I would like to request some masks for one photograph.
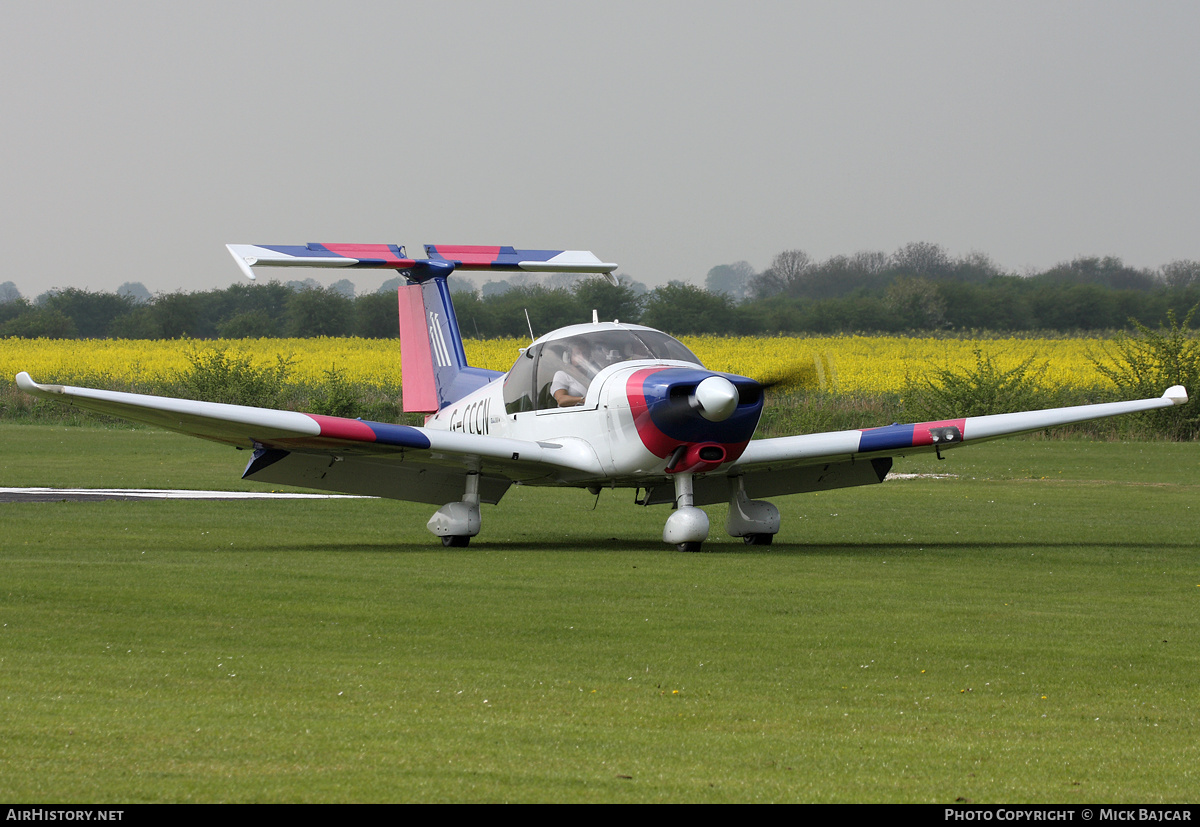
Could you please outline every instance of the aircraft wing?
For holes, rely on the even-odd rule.
[[[439,504],[461,499],[467,470],[481,473],[480,495],[482,502],[496,503],[514,481],[592,479],[604,473],[593,449],[581,440],[567,438],[537,442],[252,407],[39,383],[23,371],[15,377],[19,388],[32,395],[254,451],[242,477],[252,480]]]
[[[710,475],[696,481],[695,498],[697,505],[728,501],[728,477],[742,477],[748,497],[757,498],[877,483],[882,482],[891,467],[893,456],[942,451],[963,444],[980,442],[1084,421],[1181,405],[1189,401],[1183,386],[1172,386],[1160,398],[971,417],[913,424],[896,424],[875,428],[752,440],[738,460],[721,475]],[[672,491],[655,489],[649,501],[659,502],[661,497],[674,496]]]

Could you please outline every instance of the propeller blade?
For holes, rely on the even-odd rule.
[[[811,364],[799,363],[785,368],[781,371],[756,379],[764,391],[774,389],[800,388],[806,384],[812,384],[812,378],[813,369]]]

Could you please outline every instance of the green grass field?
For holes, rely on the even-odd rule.
[[[1188,802],[1200,785],[1200,541],[1200,444],[1019,440],[958,449],[946,457],[897,461],[895,471],[960,475],[779,499],[784,530],[771,548],[747,548],[722,535],[723,507],[709,508],[714,530],[703,554],[678,554],[658,541],[667,509],[635,507],[630,493],[586,494],[513,488],[500,506],[484,508],[484,532],[465,550],[446,551],[423,527],[433,507],[374,500],[0,504],[0,798],[33,802],[252,801],[641,801]],[[237,480],[246,454],[154,431],[0,424],[0,485],[254,488]]]

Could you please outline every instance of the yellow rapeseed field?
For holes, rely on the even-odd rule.
[[[1103,358],[1105,339],[997,339],[977,340],[883,336],[841,336],[814,338],[783,337],[767,338],[684,337],[683,341],[712,369],[762,377],[794,368],[815,372],[815,384],[824,389],[845,392],[900,392],[909,377],[915,379],[945,369],[975,367],[975,349],[990,357],[999,370],[1008,370],[1031,358],[1033,368],[1047,366],[1042,379],[1047,387],[1091,388],[1110,384],[1095,368],[1091,357]]]
[[[1087,388],[1109,384],[1096,370],[1090,358],[1103,354],[1104,339],[998,339],[972,340],[870,336],[845,336],[818,338],[682,337],[708,368],[762,378],[788,371],[802,371],[816,387],[845,393],[900,392],[906,381],[940,369],[974,366],[976,348],[991,358],[1000,369],[1013,367],[1032,356],[1035,366],[1048,365],[1043,380],[1046,385]],[[399,340],[344,338],[220,340],[31,340],[11,338],[0,340],[0,375],[10,380],[20,370],[28,370],[37,381],[81,384],[99,375],[130,384],[168,379],[188,366],[187,354],[194,349],[225,348],[250,356],[256,364],[274,364],[278,356],[290,361],[292,380],[319,384],[329,369],[336,368],[349,382],[380,387],[398,387],[401,378]],[[471,365],[507,371],[526,340],[467,340],[464,344]]]

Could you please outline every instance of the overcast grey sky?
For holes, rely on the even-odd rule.
[[[152,292],[220,288],[241,278],[224,243],[390,242],[418,251],[423,243],[590,249],[651,286],[675,277],[701,284],[710,267],[743,259],[762,270],[779,250],[803,248],[816,258],[931,240],[957,256],[978,249],[1009,269],[1044,268],[1079,255],[1115,255],[1140,268],[1200,256],[1200,58],[1200,2],[654,2],[378,2],[67,2],[6,0],[0,7],[4,272],[29,298],[52,286],[112,290],[125,281],[142,281]],[[328,283],[347,275],[363,290],[374,290],[388,272],[277,271]]]

